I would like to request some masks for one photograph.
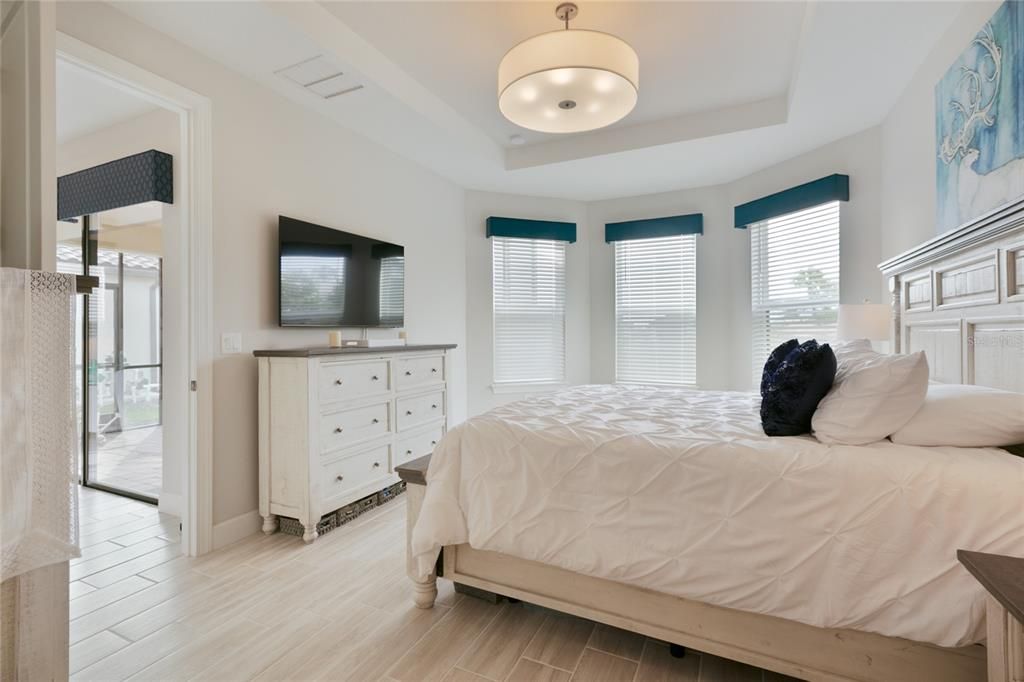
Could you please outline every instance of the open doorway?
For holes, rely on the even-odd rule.
[[[175,242],[165,234],[179,225],[179,209],[173,201],[172,165],[181,138],[178,115],[59,58],[57,62],[57,157],[59,217],[56,242],[58,270],[97,277],[99,286],[78,298],[76,322],[76,401],[79,430],[79,472],[81,485],[155,504],[163,499],[162,511],[178,516],[181,512],[183,445],[164,429],[164,274],[164,242]],[[166,161],[167,182],[172,184],[161,202],[135,188],[140,164],[123,162],[148,153],[156,149]]]
[[[58,176],[140,155],[161,165],[149,173],[174,192],[134,192],[98,206],[92,201],[59,209],[57,217],[74,222],[58,222],[59,241],[76,249],[104,283],[94,289],[87,305],[82,297],[78,311],[87,330],[80,338],[82,363],[79,374],[85,403],[80,443],[83,479],[96,487],[82,487],[83,500],[96,498],[100,486],[152,498],[140,485],[158,486],[159,513],[180,520],[181,553],[199,556],[212,546],[212,302],[212,112],[209,99],[73,37],[58,32],[56,43],[58,78]],[[85,128],[72,136],[63,122],[74,118],[89,125],[90,144],[72,142],[87,135]],[[101,331],[87,329],[90,313],[95,321],[108,320],[105,347]],[[74,75],[74,86],[61,88],[61,71]],[[148,468],[158,443],[160,474]],[[89,159],[81,153],[87,148],[102,149],[102,155]],[[147,473],[134,475],[124,464],[131,454],[131,463]],[[107,306],[103,319],[93,310],[101,299]],[[115,513],[120,505],[99,504]],[[121,504],[141,504],[119,496]],[[142,506],[126,513],[140,514]]]

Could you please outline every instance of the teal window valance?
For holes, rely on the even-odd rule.
[[[605,242],[611,242],[645,239],[692,234],[703,234],[703,217],[701,213],[611,223],[607,223],[605,227]]]
[[[492,216],[486,219],[486,237],[504,237],[528,239],[557,240],[572,243],[576,241],[576,223],[499,217]]]
[[[751,224],[833,201],[849,201],[849,175],[834,174],[816,180],[739,205],[734,208],[734,224],[736,228],[745,228]]]

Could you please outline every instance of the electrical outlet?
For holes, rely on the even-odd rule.
[[[240,333],[222,333],[221,350],[222,354],[237,354],[242,352],[242,337]]]

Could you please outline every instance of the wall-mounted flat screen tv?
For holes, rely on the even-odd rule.
[[[404,248],[399,245],[314,224],[280,215],[279,220],[279,324],[283,327],[404,327]]]

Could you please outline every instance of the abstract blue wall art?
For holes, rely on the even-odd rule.
[[[1024,0],[1005,0],[935,87],[937,166],[937,231],[941,233],[955,228],[1024,194]]]

